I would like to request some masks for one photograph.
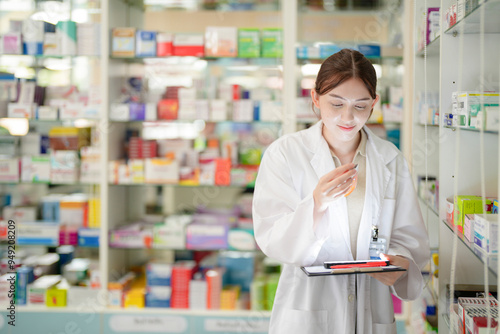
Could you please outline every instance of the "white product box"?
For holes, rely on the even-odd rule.
[[[58,115],[58,108],[54,106],[39,106],[36,110],[36,119],[43,120],[57,120],[59,116]]]
[[[275,122],[279,122],[283,120],[283,112],[282,103],[279,101],[261,101],[260,106],[260,120],[263,121]]]
[[[145,116],[145,121],[156,121],[157,119],[157,104],[155,103],[146,103]]]
[[[13,103],[9,103],[8,106],[8,117],[11,118],[34,118],[35,114],[36,106],[37,105],[33,103],[27,104]]]
[[[89,119],[99,119],[100,117],[100,106],[98,105],[86,105],[88,106],[84,106],[82,112],[82,118]]]
[[[149,159],[145,159],[145,183],[178,183],[179,179],[179,162],[175,160],[163,158],[153,158]]]
[[[488,131],[500,131],[500,107],[487,106],[485,107],[486,117],[486,126],[485,130]]]
[[[196,115],[197,115],[195,119],[208,121],[210,117],[210,113],[209,102],[208,100],[197,100],[195,101]]]
[[[179,101],[188,100],[195,100],[197,96],[197,92],[196,88],[183,88],[183,87],[178,89],[178,97]]]
[[[129,106],[128,104],[118,103],[113,103],[111,106],[110,113],[109,118],[110,116],[110,120],[119,121],[129,121],[130,119]]]
[[[484,251],[489,254],[498,254],[498,214],[484,214],[485,218],[480,214],[474,214],[474,242],[476,246],[480,248]]]
[[[58,34],[54,32],[46,32],[44,35],[44,43],[43,47],[44,51],[44,55],[49,56],[60,56],[61,54],[61,43],[58,37]]]
[[[44,183],[49,183],[50,181],[51,164],[49,155],[39,155],[37,156],[23,156],[21,166],[21,179],[23,182]]]
[[[173,215],[165,218],[164,224],[156,224],[153,231],[153,248],[174,249],[185,249],[186,243],[186,227],[192,220],[192,216],[188,215]]]
[[[17,158],[13,158],[9,159],[0,159],[0,183],[2,182],[6,183],[7,182],[18,182],[20,178],[20,160]]]
[[[39,133],[29,133],[21,137],[21,155],[39,155],[45,153],[44,143],[45,145],[48,141],[48,137],[43,135]]]
[[[36,245],[59,246],[59,230],[60,226],[59,223],[45,222],[23,222],[17,225],[17,240],[16,240],[19,245]]]
[[[206,27],[205,32],[205,55],[208,57],[237,57],[238,49],[238,32],[236,27]]]
[[[100,175],[101,171],[100,164],[99,162],[89,161],[82,161],[80,165],[80,182],[83,183],[94,184],[98,184],[100,181]]]
[[[69,103],[64,106],[60,108],[60,111],[59,116],[61,120],[70,119],[75,119],[82,118],[86,117],[84,115],[85,105],[81,103]]]
[[[178,119],[183,120],[196,120],[197,115],[196,106],[196,100],[179,100],[179,102]]]
[[[252,100],[236,100],[234,101],[233,102],[233,111],[232,120],[234,121],[247,122],[251,122],[253,119],[254,105],[254,101]]]
[[[224,121],[228,119],[228,102],[225,100],[211,100],[210,103],[210,120],[213,121]]]
[[[31,306],[46,306],[46,293],[48,289],[56,285],[61,281],[62,277],[59,275],[47,275],[39,278],[32,283],[27,285],[28,304]]]
[[[65,151],[60,150],[51,152],[51,183],[74,183],[78,182],[79,178],[79,162],[78,151]]]
[[[132,183],[136,183],[141,184],[145,182],[145,178],[144,161],[143,159],[130,159],[128,162],[128,166],[130,177],[130,182]]]
[[[4,220],[12,220],[16,222],[16,223],[21,222],[31,222],[36,220],[37,212],[37,208],[30,206],[7,206],[3,208],[3,216]]]

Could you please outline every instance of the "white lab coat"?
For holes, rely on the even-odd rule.
[[[323,123],[320,121],[309,129],[283,136],[270,145],[264,155],[256,181],[253,204],[253,215],[255,236],[259,246],[266,255],[284,263],[273,307],[269,332],[273,334],[308,333],[337,333],[342,334],[355,332],[364,334],[396,333],[391,292],[403,300],[414,300],[420,295],[424,284],[420,269],[427,263],[430,257],[428,238],[407,164],[401,152],[390,142],[380,139],[364,126],[368,139],[366,150],[367,155],[366,196],[357,241],[357,259],[369,259],[369,245],[372,224],[378,224],[380,237],[385,237],[389,246],[388,254],[405,256],[410,262],[408,273],[391,288],[366,275],[354,275],[307,277],[299,266],[321,265],[328,260],[353,260],[351,251],[346,199],[342,198],[330,204],[323,218],[313,228],[313,192],[321,176],[335,168],[328,144],[321,134]]]

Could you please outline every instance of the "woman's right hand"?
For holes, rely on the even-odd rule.
[[[321,177],[313,193],[315,212],[315,214],[320,214],[324,213],[330,203],[345,195],[351,188],[357,177],[356,164],[351,163],[343,165],[333,170]]]

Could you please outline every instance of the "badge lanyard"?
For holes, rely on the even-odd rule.
[[[370,259],[375,260],[380,259],[380,254],[382,253],[386,254],[386,239],[384,238],[380,238],[379,235],[379,230],[377,225],[373,225],[372,228],[370,242],[369,253]]]

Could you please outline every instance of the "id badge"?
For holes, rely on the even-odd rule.
[[[372,235],[370,239],[369,254],[371,260],[376,260],[380,259],[380,254],[383,253],[385,254],[387,249],[386,239],[384,238],[379,238],[378,233],[378,227],[376,226],[372,226]]]

